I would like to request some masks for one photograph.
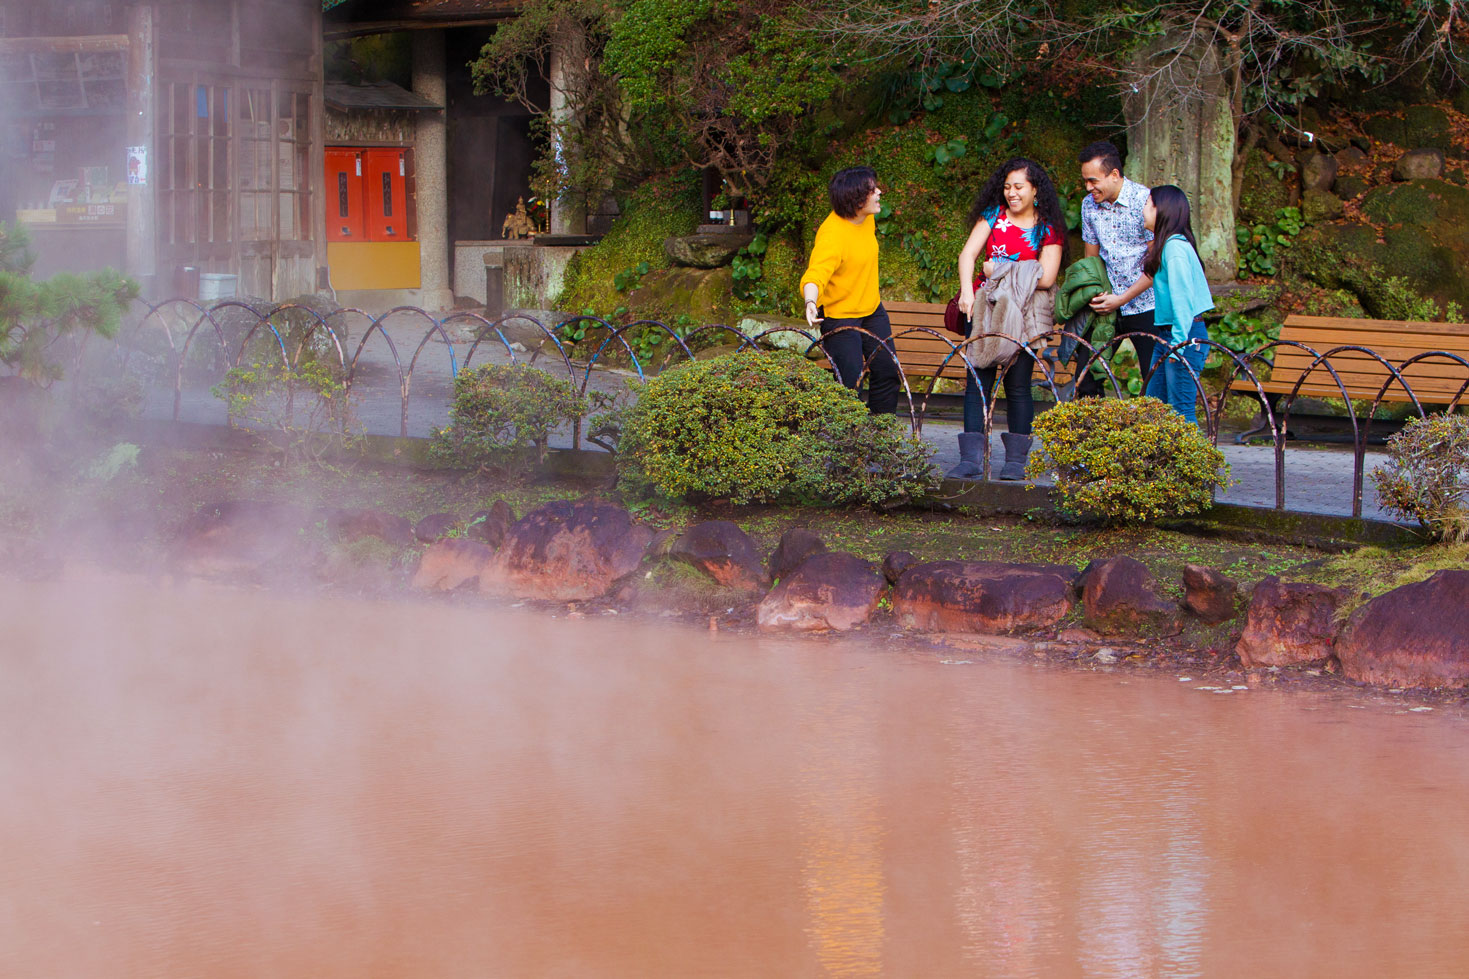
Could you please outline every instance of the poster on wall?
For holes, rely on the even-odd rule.
[[[127,150],[127,183],[131,185],[146,186],[148,181],[147,146],[129,146]]]

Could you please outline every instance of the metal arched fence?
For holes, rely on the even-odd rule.
[[[624,354],[639,379],[646,379],[646,367],[630,337],[637,331],[659,332],[669,340],[658,363],[694,358],[694,349],[706,338],[723,338],[737,349],[765,350],[780,334],[790,335],[783,344],[811,356],[844,331],[873,336],[859,327],[843,326],[820,336],[796,328],[774,328],[752,336],[726,325],[712,324],[683,334],[653,319],[619,325],[594,316],[572,316],[552,326],[519,312],[491,319],[467,310],[438,317],[418,307],[400,306],[376,315],[357,308],[341,308],[325,314],[301,304],[261,305],[232,299],[209,306],[185,298],[145,306],[135,324],[116,339],[123,372],[143,336],[159,331],[166,340],[173,375],[173,420],[179,420],[187,358],[202,332],[215,343],[228,368],[240,365],[254,338],[267,332],[267,345],[284,368],[295,368],[315,338],[314,356],[333,358],[341,372],[344,394],[350,399],[366,347],[376,336],[387,346],[397,377],[400,400],[400,434],[406,436],[414,374],[431,343],[441,343],[451,377],[470,367],[483,346],[503,349],[511,363],[546,359],[585,396],[594,371],[612,350]],[[1449,351],[1423,351],[1397,364],[1363,346],[1342,345],[1319,351],[1296,341],[1275,340],[1245,355],[1208,339],[1163,346],[1165,356],[1189,346],[1203,348],[1229,366],[1220,393],[1210,394],[1199,373],[1184,361],[1196,389],[1205,435],[1216,445],[1229,399],[1237,393],[1257,401],[1274,444],[1275,509],[1285,509],[1285,452],[1290,414],[1311,376],[1324,373],[1350,406],[1352,395],[1333,361],[1349,355],[1374,361],[1387,375],[1363,418],[1349,410],[1354,456],[1352,515],[1361,517],[1366,450],[1374,415],[1395,385],[1420,418],[1427,411],[1403,371],[1425,361],[1443,360],[1462,368],[1465,378],[1446,408],[1457,409],[1469,387],[1469,360]],[[984,394],[984,478],[990,477],[989,443],[996,400],[1009,365],[999,366],[991,389],[985,390],[965,349],[982,338],[964,340],[932,327],[898,329],[894,340],[920,335],[940,341],[949,351],[940,364],[912,383],[899,358],[895,358],[910,427],[919,435],[941,372],[956,360]],[[1118,334],[1100,346],[1059,329],[1044,335],[1047,341],[1066,339],[1077,344],[1074,378],[1100,373],[1116,398],[1127,396],[1109,361],[1119,344],[1138,334]],[[1311,357],[1310,365],[1278,401],[1269,397],[1256,368],[1271,365],[1277,348],[1297,348]],[[401,351],[384,324],[388,319],[421,321],[424,333],[410,351]],[[1037,357],[1037,384],[1062,401],[1067,394],[1051,358]],[[504,331],[513,325],[543,339],[533,347],[511,341]],[[283,334],[278,321],[284,316],[302,318],[305,330]],[[352,328],[365,324],[355,347],[343,341]],[[1141,365],[1144,390],[1153,370],[1150,365]],[[572,433],[573,446],[581,447],[581,424]],[[880,349],[863,362],[865,377]],[[460,362],[454,343],[469,345]],[[592,343],[584,339],[587,329],[600,330]],[[468,330],[457,342],[449,330]],[[220,320],[227,316],[234,329],[227,332]]]

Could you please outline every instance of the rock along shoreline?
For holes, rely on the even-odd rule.
[[[1125,555],[1096,559],[1079,571],[1071,565],[977,561],[930,561],[901,550],[878,562],[827,548],[817,535],[801,527],[789,528],[768,557],[733,521],[712,520],[658,533],[615,504],[592,498],[543,504],[517,519],[503,500],[464,523],[452,514],[434,514],[411,526],[404,518],[374,510],[315,512],[268,504],[229,503],[205,506],[184,528],[174,548],[175,562],[185,571],[208,574],[245,572],[280,560],[307,521],[322,521],[340,541],[375,537],[394,545],[427,543],[407,588],[420,593],[477,593],[488,598],[708,618],[712,627],[750,628],[772,634],[845,634],[887,627],[917,639],[941,637],[946,642],[1004,637],[1028,643],[1040,654],[1104,665],[1128,659],[1310,677],[1339,672],[1351,681],[1396,690],[1462,690],[1469,687],[1469,570],[1447,570],[1385,593],[1344,616],[1350,594],[1344,589],[1267,577],[1244,594],[1237,583],[1213,568],[1189,564],[1182,573],[1183,601],[1171,601],[1142,562]],[[1238,624],[1232,649],[1192,650],[1177,639],[1190,619],[1207,625]]]

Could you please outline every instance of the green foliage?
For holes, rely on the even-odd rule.
[[[1243,356],[1253,353],[1265,345],[1279,338],[1280,324],[1278,319],[1270,315],[1255,316],[1242,312],[1230,312],[1217,321],[1209,325],[1209,339]],[[1211,348],[1206,364],[1208,368],[1225,364],[1225,354]]]
[[[1371,473],[1383,506],[1400,517],[1416,519],[1433,537],[1453,543],[1469,541],[1469,435],[1469,416],[1454,414],[1411,419],[1402,430],[1388,440],[1388,461]]]
[[[749,302],[757,308],[766,308],[779,300],[768,293],[768,283],[764,282],[763,261],[768,245],[768,239],[765,233],[761,232],[756,234],[750,243],[739,250],[732,262],[733,291],[736,298]]]
[[[615,274],[613,280],[614,288],[619,292],[626,292],[636,287],[644,275],[651,271],[651,264],[647,261],[641,261],[637,265]]]
[[[1290,247],[1293,239],[1304,227],[1304,222],[1300,209],[1296,207],[1283,207],[1278,210],[1273,221],[1266,223],[1258,223],[1251,227],[1242,226],[1236,227],[1236,236],[1239,247],[1238,265],[1240,276],[1260,275],[1273,277],[1279,270],[1281,253]]]
[[[1113,524],[1146,522],[1196,513],[1211,507],[1213,490],[1228,485],[1228,467],[1222,453],[1170,406],[1154,398],[1143,397],[1124,400],[1087,398],[1059,405],[1042,414],[1034,424],[1043,451],[1032,456],[1027,466],[1027,477],[1053,476],[1058,505],[1072,515]]]
[[[268,360],[230,369],[222,382],[210,389],[214,396],[225,402],[232,428],[242,421],[249,427],[261,431],[282,454],[285,461],[296,459],[322,464],[332,451],[351,447],[361,439],[361,427],[351,406],[347,384],[339,366],[326,361],[310,360],[291,366]]]
[[[672,367],[648,383],[637,402],[625,414],[618,454],[622,484],[632,493],[653,492],[672,499],[688,497],[727,498],[736,503],[786,501],[804,504],[878,503],[915,496],[934,484],[936,473],[928,461],[931,448],[905,431],[895,417],[872,417],[852,392],[834,382],[828,373],[792,353],[741,352]]]
[[[38,383],[50,383],[63,375],[59,359],[65,344],[83,343],[88,336],[97,335],[109,338],[115,336],[127,307],[138,294],[138,285],[115,270],[106,269],[84,274],[62,273],[40,282],[29,276],[35,259],[25,227],[0,224],[0,362],[21,376]]]
[[[109,482],[125,470],[136,470],[140,453],[140,447],[132,443],[116,443],[87,469],[87,478],[100,482]]]
[[[591,310],[595,314],[608,315],[625,302],[616,281],[631,270],[645,269],[649,271],[667,268],[670,264],[663,247],[666,238],[692,234],[699,221],[699,199],[696,175],[685,175],[678,177],[655,177],[641,184],[624,202],[622,214],[609,231],[598,243],[574,256],[568,265],[562,293],[556,301],[559,309]],[[637,274],[640,280],[646,271]]]
[[[1463,322],[1463,312],[1458,303],[1451,301],[1441,305],[1431,296],[1425,295],[1403,276],[1376,276],[1362,286],[1366,293],[1363,297],[1364,302],[1376,318],[1394,320],[1434,322]]]
[[[552,431],[563,422],[576,422],[587,410],[587,401],[569,382],[524,364],[490,365],[459,372],[455,379],[449,426],[434,431],[429,454],[442,465],[493,472],[504,478],[519,478],[544,460]]]

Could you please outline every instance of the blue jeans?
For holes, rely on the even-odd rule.
[[[1173,342],[1169,338],[1158,342],[1155,348],[1152,373],[1145,394],[1168,403],[1191,423],[1197,423],[1196,403],[1199,392],[1195,377],[1203,368],[1207,355],[1207,348],[1201,346],[1180,348],[1166,363],[1160,364],[1166,346]],[[1203,319],[1195,318],[1188,335],[1188,339],[1207,339],[1208,335]]]

